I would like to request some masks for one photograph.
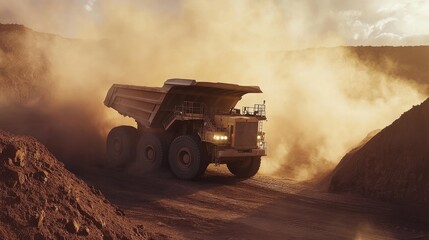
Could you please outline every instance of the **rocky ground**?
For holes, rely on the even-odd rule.
[[[429,225],[427,212],[403,206],[346,194],[334,194],[285,178],[275,178],[258,174],[255,178],[244,180],[237,179],[229,173],[225,166],[211,166],[200,181],[179,181],[167,171],[156,175],[141,174],[131,175],[128,171],[106,170],[88,173],[82,176],[84,180],[102,190],[108,199],[122,208],[133,222],[144,225],[147,229],[159,232],[159,238],[172,239],[199,239],[203,240],[228,239],[232,240],[265,239],[314,239],[321,240],[344,239],[348,240],[365,239],[429,239]]]
[[[98,189],[91,187],[64,168],[63,164],[56,160],[44,146],[31,137],[16,136],[0,130],[0,239],[77,239],[81,238],[90,239],[146,239],[150,236],[145,232],[142,225],[133,225],[125,216],[123,211],[109,202]]]

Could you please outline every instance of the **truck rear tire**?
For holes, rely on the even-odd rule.
[[[255,175],[258,171],[260,167],[261,162],[261,158],[259,157],[251,157],[249,158],[245,158],[245,159],[227,163],[227,166],[230,172],[236,176],[240,178],[249,178]]]
[[[107,155],[108,165],[114,167],[123,167],[135,159],[136,147],[137,138],[138,134],[136,128],[129,126],[119,126],[112,129],[109,133],[107,137],[106,150]]]
[[[208,158],[207,154],[199,137],[191,135],[186,135],[175,138],[171,144],[169,152],[169,162],[170,168],[173,173],[177,178],[187,180],[192,180],[201,177],[204,173],[208,165]]]
[[[143,171],[147,172],[156,171],[162,168],[166,163],[165,159],[167,156],[167,150],[164,142],[162,136],[154,134],[148,133],[141,136],[137,145],[137,156],[136,161],[143,167]]]

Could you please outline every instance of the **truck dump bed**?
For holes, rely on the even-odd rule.
[[[115,84],[110,88],[105,99],[104,104],[118,111],[122,115],[134,118],[137,122],[147,127],[157,128],[162,127],[163,121],[171,115],[177,105],[179,105],[186,101],[203,103],[209,108],[227,112],[234,107],[244,94],[251,93],[263,93],[258,86],[241,86],[234,84],[203,82],[198,82],[194,80],[182,79],[170,79],[164,82],[163,87],[147,87],[127,85]]]

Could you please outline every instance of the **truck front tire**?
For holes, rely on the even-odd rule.
[[[137,145],[137,156],[136,161],[143,166],[143,171],[147,172],[156,171],[160,169],[164,166],[166,161],[164,160],[167,156],[167,152],[164,141],[163,142],[162,136],[154,134],[148,133],[142,135]]]
[[[258,171],[260,167],[261,162],[261,158],[259,157],[250,157],[244,159],[235,161],[233,162],[227,163],[227,166],[230,172],[236,176],[240,178],[249,178],[255,175]]]
[[[129,163],[134,160],[136,151],[136,145],[138,133],[136,128],[129,126],[119,126],[112,129],[109,133],[107,138],[106,149],[107,157],[108,161],[108,165],[114,167],[123,167]]]
[[[176,137],[171,144],[169,152],[169,162],[170,168],[173,173],[177,178],[187,180],[192,180],[201,177],[204,173],[208,165],[208,157],[206,152],[201,141],[198,136],[190,135]]]

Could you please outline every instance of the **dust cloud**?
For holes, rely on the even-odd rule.
[[[263,162],[263,173],[302,180],[308,179],[334,166],[347,151],[373,130],[384,127],[412,105],[420,102],[424,97],[419,94],[416,87],[361,63],[350,54],[346,48],[326,48],[289,51],[285,50],[324,46],[342,45],[342,40],[332,33],[321,33],[317,41],[306,36],[314,34],[313,29],[312,9],[308,4],[296,2],[278,5],[278,1],[179,1],[172,9],[158,6],[151,1],[125,2],[119,4],[115,1],[98,1],[92,7],[98,9],[96,22],[78,22],[76,37],[83,40],[73,40],[56,37],[48,37],[47,43],[34,45],[34,37],[26,36],[26,43],[38,50],[47,59],[45,85],[38,90],[44,98],[32,102],[29,106],[50,130],[36,129],[44,133],[48,132],[50,140],[60,148],[58,157],[72,163],[85,159],[89,161],[102,156],[104,139],[110,127],[124,122],[133,123],[130,119],[123,118],[113,110],[104,108],[103,99],[111,83],[124,83],[160,87],[165,79],[177,77],[196,79],[202,81],[224,82],[260,86],[265,94],[245,97],[242,105],[260,103],[266,99],[269,120],[265,125],[268,139],[269,155]],[[20,6],[20,10],[31,16],[32,10]],[[33,121],[33,113],[21,119]]]

